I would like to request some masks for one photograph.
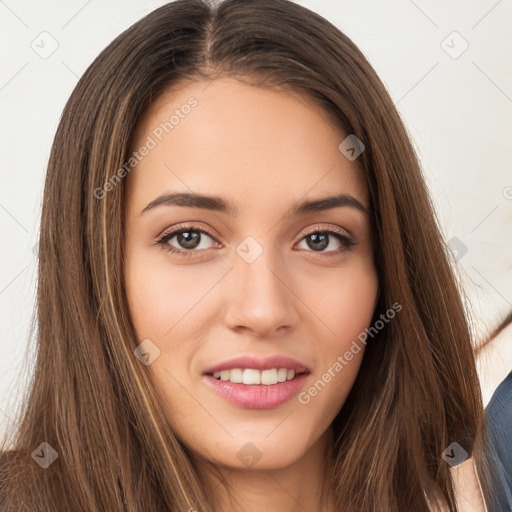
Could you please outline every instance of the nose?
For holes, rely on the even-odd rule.
[[[249,262],[237,254],[234,261],[233,270],[229,273],[226,285],[226,294],[225,325],[232,330],[262,337],[271,337],[279,332],[286,332],[295,328],[299,320],[299,314],[296,308],[298,299],[294,293],[289,271],[286,268],[286,264],[282,258],[275,257],[272,251],[265,250],[255,261]]]

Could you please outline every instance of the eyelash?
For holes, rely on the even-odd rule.
[[[207,249],[199,250],[180,250],[173,247],[168,244],[171,239],[182,233],[192,231],[207,235],[215,241],[213,234],[206,230],[193,225],[183,224],[177,226],[171,231],[165,232],[156,240],[155,244],[161,247],[162,249],[179,256],[192,257]],[[331,229],[325,229],[318,228],[305,234],[300,241],[309,236],[315,234],[327,234],[333,236],[342,244],[343,248],[332,251],[326,251],[324,255],[329,256],[337,255],[345,250],[349,250],[357,244],[353,239],[340,231]],[[321,254],[325,251],[306,251]]]

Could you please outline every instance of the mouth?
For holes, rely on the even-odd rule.
[[[276,408],[287,402],[304,387],[307,377],[311,373],[309,368],[294,359],[282,356],[274,356],[263,359],[250,356],[245,356],[221,363],[206,370],[203,374],[203,381],[207,386],[233,405],[244,408],[253,409],[269,409]]]

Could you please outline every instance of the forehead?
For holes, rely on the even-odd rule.
[[[132,150],[137,151],[144,146],[151,147],[130,173],[128,179],[129,198],[140,206],[166,191],[191,192],[220,195],[231,198],[244,211],[261,206],[262,201],[277,208],[284,207],[305,197],[321,197],[338,193],[349,193],[368,207],[367,192],[361,168],[357,161],[349,161],[337,148],[346,136],[326,112],[313,101],[304,96],[289,92],[253,87],[232,78],[222,78],[211,81],[196,80],[182,83],[165,91],[148,109],[137,126]]]

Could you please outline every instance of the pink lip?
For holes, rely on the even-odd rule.
[[[279,407],[296,395],[303,386],[309,372],[308,368],[300,362],[287,356],[276,355],[263,358],[252,356],[244,356],[228,360],[211,367],[204,372],[203,379],[206,384],[221,396],[239,407],[254,409],[267,409]],[[213,373],[217,371],[228,370],[237,368],[264,370],[276,368],[294,369],[297,375],[291,380],[271,385],[247,385],[219,380],[213,377]]]
[[[246,369],[248,368],[252,369],[263,370],[277,368],[277,369],[282,368],[292,369],[296,371],[296,373],[301,373],[309,370],[306,366],[294,359],[284,356],[277,355],[264,358],[258,358],[254,356],[244,356],[232,359],[215,365],[205,371],[204,374],[212,374],[216,371],[228,370],[237,368]]]
[[[237,406],[250,409],[267,409],[276,408],[283,404],[295,396],[304,385],[305,380],[307,379],[308,373],[302,373],[291,380],[271,385],[246,385],[219,380],[209,375],[203,375],[204,382],[221,396]]]

